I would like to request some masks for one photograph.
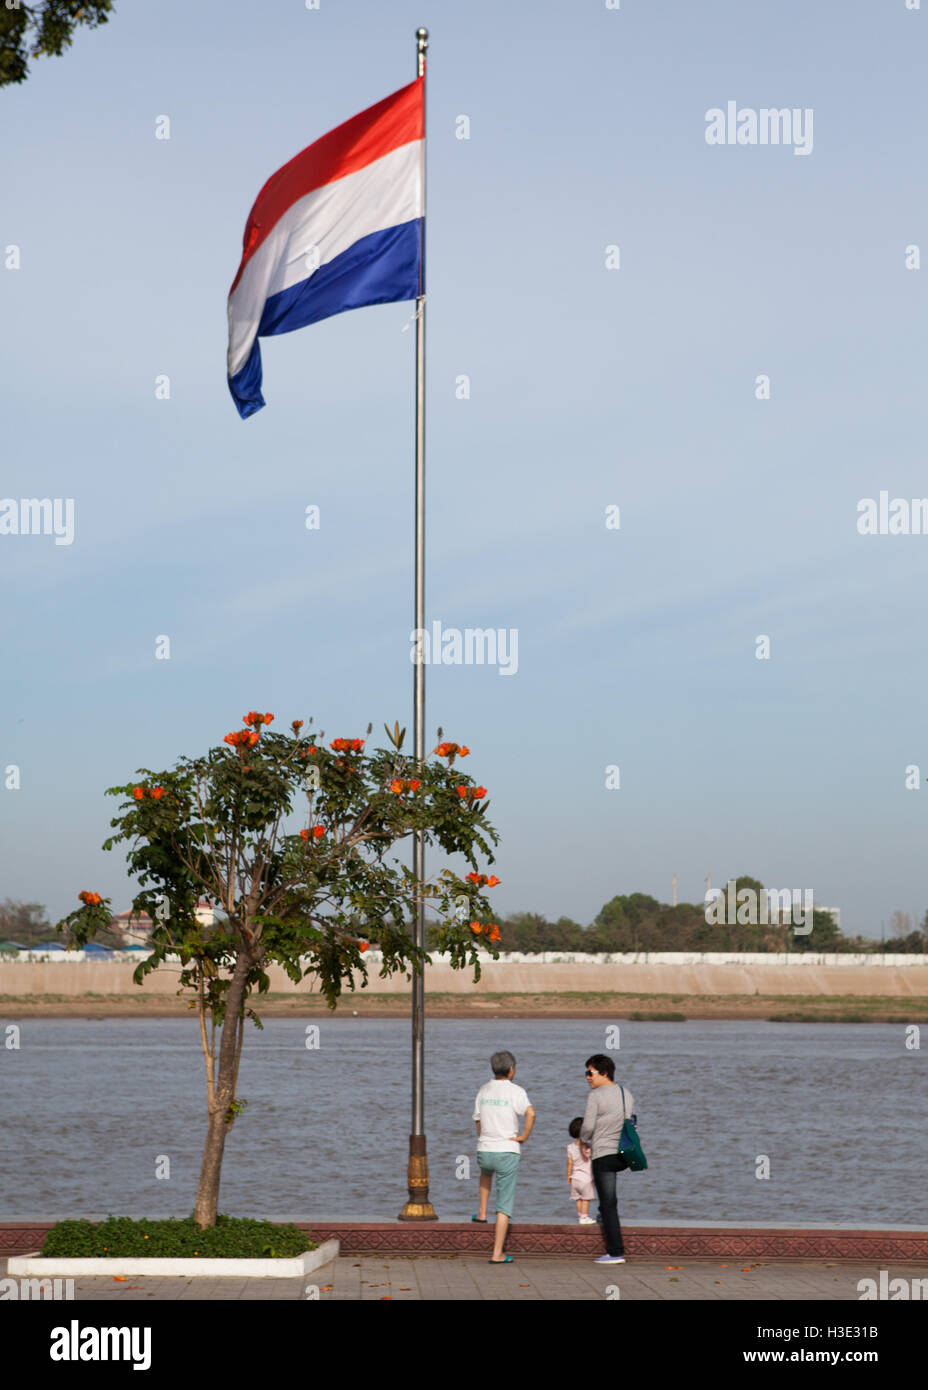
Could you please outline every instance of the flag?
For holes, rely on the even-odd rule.
[[[228,381],[240,417],[247,418],[266,404],[261,392],[262,372],[259,337],[288,332],[352,308],[414,299],[423,293],[424,141],[424,81],[421,77],[321,137],[272,175],[257,196],[246,223],[241,263],[229,294]]]

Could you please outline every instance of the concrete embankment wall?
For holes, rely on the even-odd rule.
[[[484,963],[480,983],[474,986],[470,970],[456,971],[440,963],[426,969],[426,990],[437,993],[502,993],[597,992],[674,995],[788,995],[928,997],[928,957],[896,958],[900,963],[834,963],[835,957],[809,964],[774,956],[759,964],[756,957],[687,957],[668,961],[653,954],[620,962],[590,960],[535,962],[512,960]],[[149,976],[140,988],[131,981],[135,962],[62,960],[51,963],[28,961],[0,962],[0,996],[71,996],[129,994],[141,989],[147,994],[176,994],[180,967],[165,966]],[[402,974],[383,980],[378,977],[379,964],[370,952],[368,992],[375,993],[403,993],[410,987]],[[317,993],[312,978],[295,986],[278,966],[269,968],[270,988],[275,993]]]

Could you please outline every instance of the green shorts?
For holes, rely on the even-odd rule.
[[[496,1211],[511,1217],[521,1154],[508,1152],[479,1151],[477,1155],[478,1164],[482,1173],[497,1174]]]

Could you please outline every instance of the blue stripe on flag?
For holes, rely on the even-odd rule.
[[[414,220],[365,236],[303,281],[270,297],[266,302],[255,341],[247,362],[228,383],[240,416],[244,419],[257,412],[265,403],[261,390],[262,374],[259,338],[288,332],[348,310],[369,305],[412,300],[418,296],[421,231],[421,219]]]

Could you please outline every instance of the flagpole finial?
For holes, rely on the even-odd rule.
[[[416,32],[417,46],[417,73],[420,78],[424,75],[428,42],[428,30],[423,27],[419,27]]]

